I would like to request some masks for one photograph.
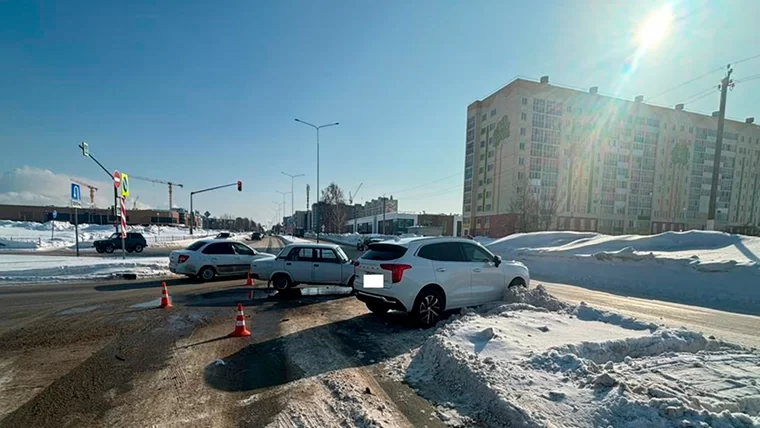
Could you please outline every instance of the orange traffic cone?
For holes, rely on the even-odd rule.
[[[248,273],[247,280],[245,285],[248,286],[253,286],[253,280],[252,282],[251,271],[249,267]]]
[[[251,332],[246,328],[245,321],[245,317],[243,311],[243,307],[241,303],[239,303],[237,309],[237,313],[235,325],[235,330],[229,335],[232,337],[246,337],[251,335]]]
[[[160,308],[171,308],[172,306],[167,287],[166,282],[162,282],[162,293],[160,305]]]

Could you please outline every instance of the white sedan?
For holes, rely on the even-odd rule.
[[[274,257],[274,254],[259,252],[242,243],[225,239],[199,240],[183,250],[171,251],[169,258],[169,268],[172,273],[182,274],[193,278],[197,277],[204,281],[208,281],[217,276],[239,276],[248,273],[252,262],[261,258]]]
[[[301,284],[320,285],[334,285],[351,287],[354,279],[354,267],[351,260],[347,257],[340,246],[333,244],[318,244],[305,242],[307,243],[295,243],[285,246],[278,255],[255,260],[251,265],[251,269],[256,278],[270,282],[278,290],[284,290]]]

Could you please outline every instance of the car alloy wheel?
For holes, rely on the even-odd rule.
[[[281,291],[285,290],[290,287],[290,282],[287,276],[283,275],[279,275],[275,277],[273,281],[273,285],[276,290]]]
[[[140,244],[136,244],[134,247],[134,251],[138,253],[142,252],[143,248],[144,247]]]
[[[442,312],[442,308],[441,299],[435,293],[425,294],[420,301],[418,307],[418,313],[419,321],[425,326],[432,326],[437,322]]]
[[[106,253],[113,253],[115,248],[114,246],[109,244],[109,245],[106,246],[104,250],[105,250]]]
[[[214,269],[206,265],[201,271],[199,275],[199,277],[205,281],[209,281],[213,279],[215,275]]]

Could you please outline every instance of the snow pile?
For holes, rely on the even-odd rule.
[[[138,278],[170,276],[167,257],[145,257],[122,259],[114,257],[79,257],[57,256],[19,255],[0,255],[0,285],[6,285],[20,283],[78,281],[118,277],[126,273],[136,274]]]
[[[67,222],[56,221],[43,223],[4,220],[0,220],[0,249],[23,250],[36,250],[75,249],[76,238],[74,225]],[[129,226],[128,231],[140,233],[145,237],[149,247],[180,247],[188,245],[198,239],[216,235],[219,231],[209,231],[195,228],[193,236],[189,234],[189,228],[182,226],[152,226]],[[93,241],[107,238],[114,233],[114,227],[110,225],[80,224],[78,228],[80,249],[91,249]],[[54,226],[55,232],[50,231]]]
[[[284,241],[287,246],[287,244],[298,243],[309,243],[313,241],[291,235],[278,235],[279,238]]]
[[[751,314],[760,314],[760,238],[706,231],[687,231],[645,236],[637,235],[614,236],[579,232],[543,232],[511,235],[488,244],[489,249],[507,259],[521,260],[529,267],[532,277],[546,281],[572,284],[588,288],[646,298],[652,298]]]
[[[685,330],[659,329],[654,325],[597,310],[584,305],[572,306],[559,302],[540,287],[529,292],[517,292],[507,296],[511,302],[477,313],[470,311],[450,322],[428,339],[413,358],[405,374],[406,380],[424,396],[469,418],[478,426],[507,426],[540,427],[549,426],[584,427],[745,427],[760,426],[760,354]],[[545,305],[537,307],[527,302]]]

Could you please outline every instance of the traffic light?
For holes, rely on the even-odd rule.
[[[242,181],[237,181],[237,189],[238,191],[242,191]]]

